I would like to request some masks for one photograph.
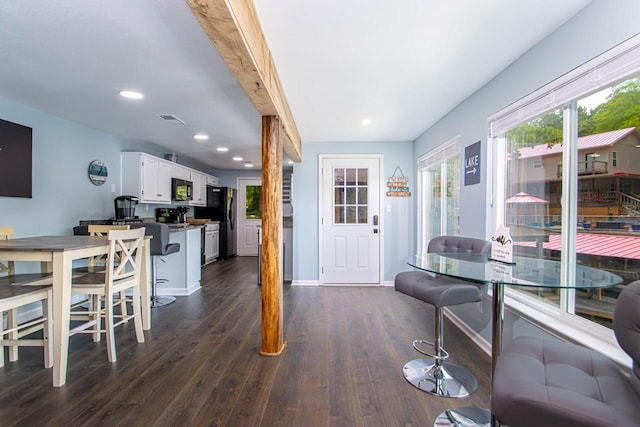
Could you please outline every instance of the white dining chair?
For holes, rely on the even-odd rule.
[[[88,311],[72,308],[71,315],[72,320],[84,319],[82,324],[70,327],[70,336],[79,333],[89,333],[94,334],[94,342],[101,332],[106,334],[108,361],[113,362],[117,361],[114,328],[131,320],[134,321],[136,337],[138,344],[144,342],[141,313],[141,292],[140,283],[142,258],[145,230],[142,228],[130,230],[108,230],[109,248],[105,271],[89,273],[72,279],[72,294],[82,294],[87,295],[93,300]],[[132,289],[133,297],[131,301],[132,314],[128,312],[128,308],[123,300],[125,293],[128,289]],[[104,318],[104,327],[101,325]]]
[[[44,366],[49,369],[53,364],[51,356],[54,348],[50,339],[52,332],[52,323],[49,317],[52,312],[52,286],[26,286],[16,285],[14,286],[0,286],[0,367],[4,366],[5,359],[4,348],[9,347],[9,361],[13,362],[18,359],[18,346],[43,346],[44,352]],[[41,301],[42,307],[42,316],[18,324],[16,317],[13,322],[11,318],[16,312],[16,308]],[[42,338],[25,337],[34,330],[40,328],[44,331]],[[8,318],[7,327],[5,330],[3,319],[5,312]]]

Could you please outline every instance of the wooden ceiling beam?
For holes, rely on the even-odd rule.
[[[284,150],[291,160],[298,162],[302,161],[301,152],[301,139],[290,109],[253,3],[251,0],[186,0],[197,19],[227,65],[242,86],[261,116],[278,116],[284,131]]]

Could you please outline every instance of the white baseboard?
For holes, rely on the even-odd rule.
[[[352,284],[348,283],[332,284],[323,284],[322,286],[361,286],[365,287],[386,286],[394,286],[394,281],[385,281],[379,284]],[[295,280],[290,284],[293,286],[321,286],[318,280]]]
[[[293,280],[291,284],[293,286],[319,286],[319,281],[315,280]]]
[[[186,290],[184,287],[178,287],[174,288],[168,287],[157,288],[155,293],[159,296],[188,296],[201,289],[200,281],[190,284]]]

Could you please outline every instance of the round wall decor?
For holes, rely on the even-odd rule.
[[[106,182],[108,174],[107,167],[105,163],[97,160],[93,160],[90,164],[88,168],[88,175],[90,180],[94,185],[98,186],[102,185]]]

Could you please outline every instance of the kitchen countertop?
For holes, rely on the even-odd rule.
[[[200,229],[204,227],[204,225],[202,224],[186,224],[182,223],[184,224],[167,224],[169,227],[171,232],[176,232],[185,230],[196,229]]]

